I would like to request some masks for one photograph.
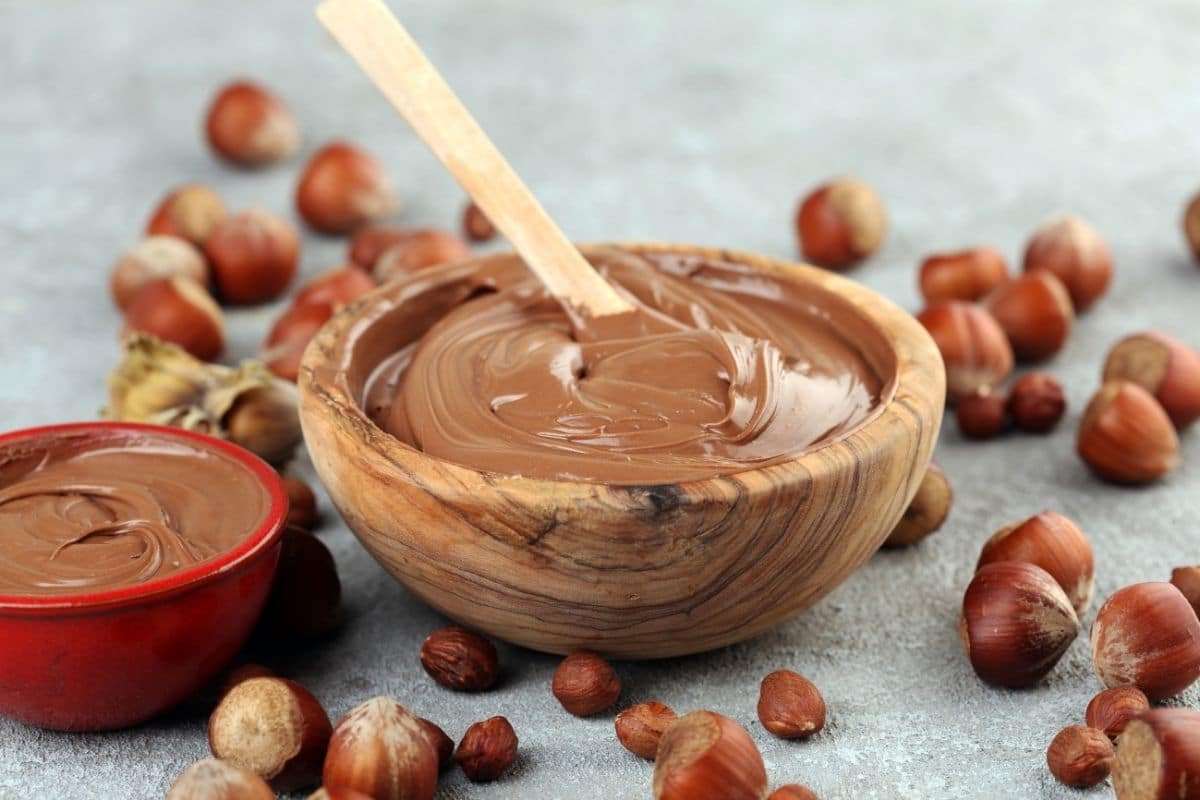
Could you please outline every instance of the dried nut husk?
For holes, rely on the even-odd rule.
[[[255,453],[273,465],[281,465],[289,460],[302,439],[294,388],[275,378],[260,361],[245,361],[237,368],[201,362],[179,348],[148,335],[138,334],[126,339],[124,359],[109,376],[109,405],[100,412],[104,419],[162,424],[201,432],[227,439]]]

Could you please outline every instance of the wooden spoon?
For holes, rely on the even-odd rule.
[[[324,0],[317,9],[317,17],[399,111],[490,220],[503,233],[542,282],[575,320],[633,312],[635,308],[598,274],[558,228],[397,19],[380,0]]]

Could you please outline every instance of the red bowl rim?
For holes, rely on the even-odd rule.
[[[163,577],[136,584],[87,593],[39,595],[0,595],[0,613],[19,612],[89,611],[93,609],[134,605],[186,592],[209,580],[238,569],[272,547],[281,537],[288,510],[287,494],[279,474],[255,454],[233,443],[201,433],[168,426],[130,422],[91,421],[33,427],[0,434],[0,448],[17,441],[32,440],[52,435],[76,432],[116,432],[145,433],[181,439],[228,455],[256,476],[269,494],[270,504],[259,526],[234,547],[210,559]]]

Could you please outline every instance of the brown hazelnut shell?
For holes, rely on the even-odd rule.
[[[573,715],[583,717],[595,715],[610,708],[620,696],[621,683],[611,665],[599,654],[584,649],[568,654],[556,669],[552,682],[552,692],[563,708]]]
[[[667,727],[677,719],[677,714],[668,706],[658,701],[648,701],[631,707],[618,714],[614,722],[617,738],[626,749],[635,755],[648,760],[655,759],[660,740]]]
[[[1044,511],[1019,523],[999,529],[984,545],[975,569],[1000,561],[1023,561],[1040,567],[1054,578],[1066,594],[1077,614],[1081,616],[1090,604],[1094,587],[1094,558],[1090,542],[1076,524],[1063,515],[1052,511]]]
[[[470,781],[477,782],[491,781],[500,777],[516,759],[519,741],[513,727],[505,717],[497,716],[472,724],[467,730],[455,751],[454,758]]]
[[[819,187],[803,199],[797,211],[795,223],[803,258],[818,266],[838,270],[849,268],[875,252],[881,244],[886,231],[886,211],[881,198],[869,185],[855,178],[845,176]]]
[[[332,729],[329,718],[318,700],[299,683],[276,677],[258,677],[241,681],[224,695],[208,722],[208,742],[214,756],[256,773],[266,780],[274,791],[288,792],[318,783]]]
[[[1107,245],[1094,228],[1076,215],[1060,215],[1045,221],[1031,237],[1024,255],[1024,271],[1045,270],[1055,274],[1065,286],[1077,312],[1084,312],[1108,291],[1114,271],[1112,255]]]
[[[1031,372],[1016,380],[1010,390],[1006,405],[1006,409],[1014,425],[1021,430],[1030,433],[1046,433],[1056,428],[1066,410],[1066,398],[1060,382],[1051,375],[1040,372]]]
[[[960,301],[946,301],[929,306],[916,317],[931,335],[943,358],[947,376],[947,391],[951,400],[957,400],[980,392],[985,389],[998,389],[1011,374],[1014,364],[1013,351],[1003,330],[989,312],[976,305]]]
[[[455,691],[475,692],[489,689],[495,683],[499,670],[498,654],[493,644],[485,637],[458,626],[451,626],[435,631],[427,637],[420,650],[420,659],[423,669],[439,684]]]
[[[212,229],[227,213],[224,203],[214,190],[204,184],[185,184],[168,193],[154,210],[145,228],[146,236],[167,235],[183,239],[197,247],[202,247]]]
[[[1059,278],[1049,271],[1037,270],[1022,275],[997,289],[987,298],[985,305],[1004,331],[1018,360],[1029,362],[1043,361],[1058,353],[1067,342],[1075,322],[1075,313],[1069,293]]]
[[[299,257],[299,239],[293,227],[284,219],[259,209],[250,209],[226,217],[216,224],[205,241],[204,249],[210,263],[218,293],[223,301],[233,304],[254,304],[269,301],[282,294],[294,277]]]
[[[1077,435],[1077,453],[1098,476],[1117,483],[1140,484],[1153,482],[1178,467],[1181,461],[1179,440],[1171,421],[1159,403],[1142,386],[1126,381],[1109,381],[1094,395],[1084,413]]]
[[[346,234],[358,227],[390,214],[399,205],[396,192],[382,164],[370,154],[351,144],[338,141],[326,145],[313,154],[301,175],[296,191],[296,205],[300,215],[311,228],[329,234]]]
[[[1088,726],[1104,732],[1107,737],[1115,741],[1124,730],[1130,720],[1136,718],[1150,709],[1150,703],[1144,692],[1134,686],[1125,685],[1103,690],[1090,701],[1086,709],[1085,718]]]
[[[679,718],[667,728],[660,741],[652,782],[654,800],[739,800],[765,797],[767,790],[767,776],[761,755],[746,729],[730,719],[712,711],[696,711]]]
[[[1049,769],[1058,781],[1071,787],[1084,788],[1099,784],[1109,776],[1115,755],[1111,741],[1103,732],[1081,725],[1072,725],[1059,732],[1048,747],[1046,758]]]
[[[327,321],[333,317],[335,310],[332,304],[321,302],[292,305],[275,321],[260,351],[260,358],[270,371],[281,379],[293,382],[297,381],[303,356],[308,345]]]
[[[919,284],[922,296],[928,305],[948,300],[978,301],[1009,281],[1008,268],[1003,254],[993,247],[976,247],[959,251],[934,254],[926,258],[922,263],[919,274]]]
[[[1103,380],[1126,380],[1138,384],[1157,399],[1177,429],[1182,430],[1190,426],[1200,418],[1200,354],[1181,341],[1165,333],[1151,331],[1134,334],[1123,339],[1110,350],[1103,369]]]
[[[1165,708],[1152,710],[1131,721],[1118,740],[1113,768],[1113,784],[1118,800],[1195,800],[1200,797],[1200,712],[1185,708]]]
[[[205,122],[205,133],[212,150],[227,162],[242,167],[259,167],[279,161],[295,153],[300,143],[299,128],[290,110],[276,95],[261,85],[247,81],[234,81],[222,87],[211,103]]]
[[[977,571],[965,593],[959,631],[964,650],[978,676],[988,683],[1011,688],[1024,688],[1037,683],[1051,671],[1081,630],[1078,618],[1066,594],[1051,575],[1036,565],[1018,561],[1003,561],[985,565]]]
[[[1185,690],[1200,677],[1200,619],[1178,588],[1167,582],[1148,582],[1128,586],[1114,593],[1100,609],[1092,626],[1090,635],[1093,666],[1102,684],[1108,688],[1131,684],[1142,690],[1150,701],[1155,702],[1174,696]]]
[[[771,673],[762,680],[757,708],[758,717],[767,731],[780,738],[787,739],[805,738],[819,733],[824,728],[826,717],[826,704],[818,688],[808,679],[791,670],[781,669]]]
[[[129,300],[125,310],[122,339],[136,332],[150,334],[162,340],[179,346],[196,358],[205,361],[212,361],[218,358],[224,350],[226,338],[224,317],[219,307],[201,285],[185,276],[152,281],[140,287]]]
[[[334,726],[323,769],[323,783],[327,790],[348,789],[360,792],[375,800],[433,800],[439,773],[438,756],[425,730],[414,715],[389,697],[376,697],[352,709]]]

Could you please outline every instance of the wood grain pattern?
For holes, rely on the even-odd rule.
[[[426,456],[375,427],[360,406],[365,379],[378,355],[364,345],[381,316],[404,313],[404,283],[383,287],[331,321],[309,347],[300,374],[301,418],[312,459],[336,506],[367,549],[394,577],[431,605],[464,624],[532,649],[560,653],[584,646],[618,658],[653,658],[700,652],[746,639],[800,612],[831,591],[878,548],[898,520],[925,472],[941,422],[946,384],[941,359],[924,329],[903,310],[858,284],[824,271],[754,255],[671,244],[620,245],[635,252],[681,252],[747,264],[778,276],[811,284],[814,295],[833,293],[856,308],[878,335],[868,358],[895,371],[884,405],[861,428],[789,461],[728,476],[677,484],[625,486],[531,479],[483,473]],[[471,269],[470,262],[447,269]]]
[[[558,228],[397,19],[380,0],[326,0],[318,7],[317,16],[339,43],[345,48],[494,224],[504,234],[554,296],[566,303],[571,311],[598,317],[635,310],[597,273]]]

